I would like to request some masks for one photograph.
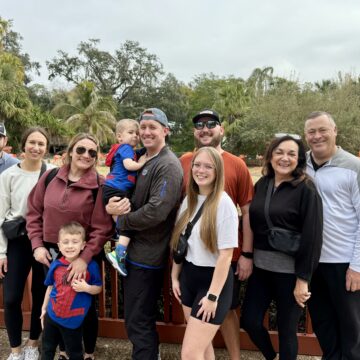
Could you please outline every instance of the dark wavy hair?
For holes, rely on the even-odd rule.
[[[271,164],[272,155],[274,151],[282,142],[291,140],[295,142],[298,146],[299,150],[298,151],[298,163],[292,174],[295,180],[302,179],[306,177],[305,171],[306,169],[306,153],[304,145],[301,139],[295,139],[290,135],[285,135],[285,136],[278,138],[273,139],[269,145],[266,151],[264,158],[264,162],[262,170],[262,173],[264,176],[273,177],[275,176],[274,170]]]

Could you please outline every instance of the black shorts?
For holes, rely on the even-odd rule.
[[[126,197],[130,199],[132,192],[130,191],[126,191],[110,187],[111,186],[103,185],[102,190],[103,190],[102,195],[103,193],[103,202],[105,206],[108,204],[110,198],[114,197],[115,196],[122,198]]]
[[[214,267],[205,267],[193,265],[191,262],[184,261],[180,276],[181,301],[183,305],[192,308],[191,312],[191,316],[200,319],[202,318],[195,316],[200,308],[199,302],[207,293],[211,283],[214,270]],[[229,268],[229,273],[221,293],[219,297],[215,317],[210,319],[209,323],[221,325],[229,311],[232,299],[233,289],[233,271]]]
[[[237,309],[240,305],[240,294],[241,282],[238,278],[238,275],[235,275],[235,274],[237,267],[237,262],[232,262],[231,264],[231,268],[233,272],[234,276],[233,277],[233,289],[232,300],[230,308],[232,310]]]

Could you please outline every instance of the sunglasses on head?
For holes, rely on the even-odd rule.
[[[97,156],[97,151],[93,149],[88,149],[84,147],[80,146],[75,149],[75,150],[78,155],[82,155],[86,153],[84,152],[88,152],[89,156],[92,158],[96,158]]]
[[[221,124],[217,121],[212,119],[205,121],[199,121],[194,123],[194,127],[198,130],[202,130],[205,126],[209,129],[213,129],[214,128],[218,125],[220,125]]]
[[[281,133],[276,133],[275,136],[275,138],[281,138],[287,136],[288,136],[294,139],[295,140],[301,140],[301,136],[297,134]]]

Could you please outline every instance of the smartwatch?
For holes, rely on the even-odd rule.
[[[248,252],[242,251],[241,253],[241,257],[242,256],[248,259],[253,259],[253,252]]]
[[[207,293],[207,298],[209,301],[216,302],[218,300],[218,296],[215,295],[210,293]]]

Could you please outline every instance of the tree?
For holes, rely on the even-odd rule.
[[[101,40],[95,39],[90,39],[89,41],[80,43],[78,47],[78,56],[71,56],[62,50],[58,51],[58,56],[47,62],[47,66],[49,71],[49,80],[59,77],[63,77],[68,81],[77,85],[84,81],[92,81],[101,95],[106,96],[113,96],[119,104],[134,91],[154,84],[162,73],[162,66],[156,55],[148,53],[146,49],[141,47],[138,42],[132,41],[125,41],[114,54],[99,49],[98,46]]]
[[[22,52],[21,42],[23,38],[20,34],[12,30],[13,24],[13,20],[6,20],[0,17],[0,52],[4,51],[11,54],[20,59],[24,67],[25,74],[24,75],[24,83],[27,84],[31,81],[31,71],[38,75],[40,74],[39,70],[41,66],[38,62],[34,62],[30,60],[29,54]]]
[[[23,84],[24,74],[23,66],[20,60],[13,55],[3,51],[0,51],[0,116],[2,120],[8,123],[10,121],[17,123],[18,127],[21,128],[21,121],[25,121],[25,112],[31,108],[31,104],[26,90]]]
[[[108,144],[114,142],[114,132],[116,121],[115,115],[116,111],[116,105],[111,97],[100,96],[93,83],[89,82],[83,82],[78,85],[71,91],[65,95],[65,101],[58,103],[52,111],[52,115],[64,119],[71,128],[73,132],[89,132],[96,136],[102,145]]]

